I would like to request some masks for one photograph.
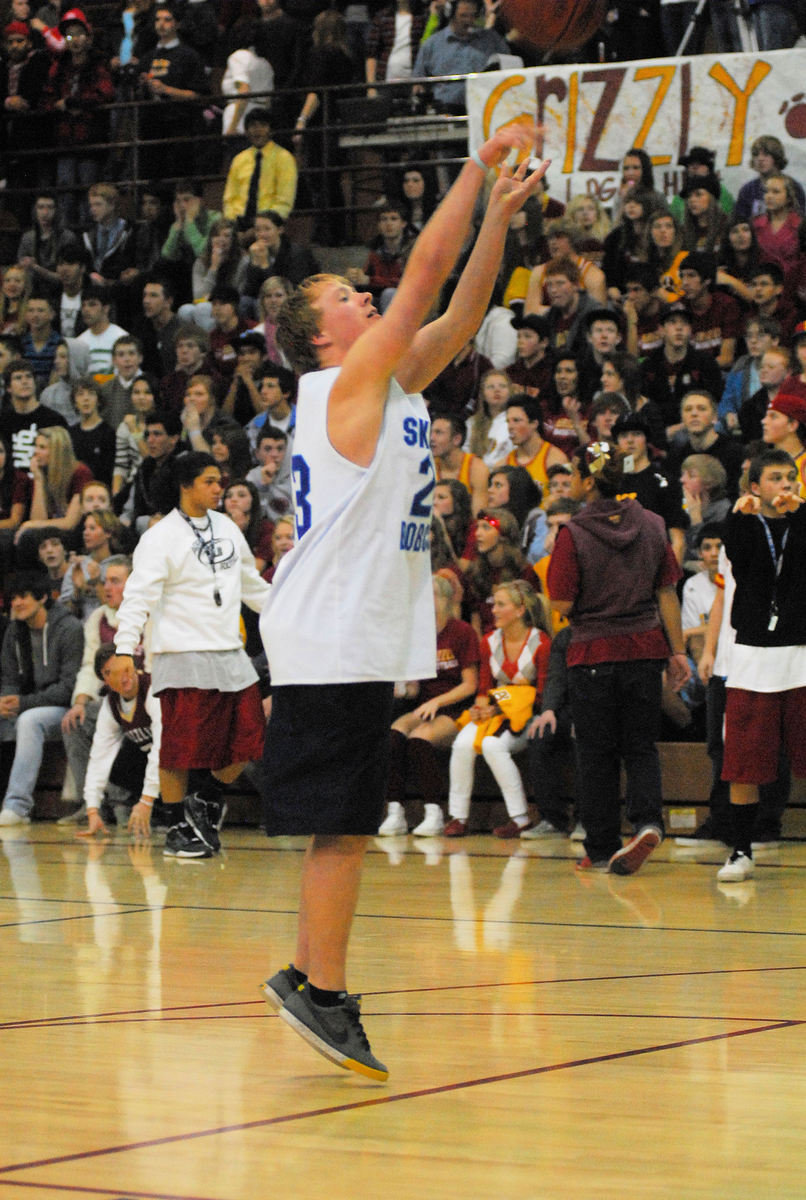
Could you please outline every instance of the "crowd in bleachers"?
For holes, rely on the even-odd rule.
[[[338,161],[338,147],[322,119],[319,89],[326,84],[401,80],[446,69],[429,39],[480,44],[484,54],[522,48],[493,3],[432,4],[427,14],[402,0],[391,10],[349,5],[344,14],[303,0],[188,3],[177,8],[136,0],[117,14],[11,0],[2,31],[3,159],[7,186],[31,190],[8,206],[20,225],[16,253],[6,253],[0,287],[0,563],[5,612],[11,611],[17,573],[37,571],[50,599],[85,625],[103,607],[107,632],[115,627],[109,567],[125,566],[140,534],[166,510],[172,460],[185,449],[209,450],[223,472],[225,510],[241,528],[267,580],[290,545],[296,377],[277,339],[277,316],[292,287],[319,268],[320,253],[289,238],[285,223],[300,199],[321,209],[316,238],[325,247],[345,240],[344,205],[337,174],[298,173],[298,162]],[[713,149],[694,146],[683,160],[685,186],[669,205],[655,187],[648,155],[625,146],[620,187],[610,212],[588,195],[575,196],[565,208],[545,185],[513,222],[493,300],[480,330],[427,390],[437,474],[434,564],[452,584],[454,606],[482,637],[493,629],[493,592],[499,583],[520,579],[544,590],[552,534],[575,510],[567,496],[568,460],[578,446],[609,438],[629,451],[637,496],[664,517],[677,558],[692,577],[707,568],[699,549],[738,492],[743,463],[761,439],[794,455],[806,497],[806,230],[802,183],[788,175],[780,141],[765,135],[750,147],[756,177],[734,197],[716,175]],[[347,275],[383,309],[390,303],[416,236],[438,201],[437,175],[422,161],[396,164],[378,214],[378,237]],[[131,109],[109,110],[109,101],[143,97],[161,101],[141,113],[139,175],[179,180],[139,187],[137,214],[122,182],[130,173]],[[224,163],[227,175],[220,212],[209,206],[201,177]],[[222,115],[201,105],[217,69],[232,100]],[[694,688],[683,704],[668,695],[669,715],[685,726],[702,698]],[[88,698],[63,679],[58,724]],[[193,137],[218,130],[223,140],[212,156]],[[433,94],[435,106],[454,112],[464,101]],[[625,54],[612,20],[607,44]],[[51,155],[25,156],[36,145],[53,147]]]

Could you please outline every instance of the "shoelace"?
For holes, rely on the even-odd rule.
[[[360,995],[348,996],[344,1003],[344,1007],[352,1022],[364,1048],[369,1051],[370,1047],[360,1019]]]

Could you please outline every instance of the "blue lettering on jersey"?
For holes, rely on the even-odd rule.
[[[407,417],[403,420],[404,444],[408,446],[417,446],[426,450],[430,449],[430,423],[428,419],[420,419],[413,417]]]
[[[402,521],[401,526],[399,549],[406,551],[421,552],[430,551],[430,524],[416,521]]]

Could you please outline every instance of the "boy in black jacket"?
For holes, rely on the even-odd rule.
[[[724,543],[737,583],[730,619],[737,632],[727,682],[725,745],[722,778],[729,782],[734,830],[734,850],[716,877],[722,882],[739,882],[752,876],[754,869],[751,844],[760,786],[777,778],[779,749],[783,738],[794,774],[806,775],[806,741],[801,734],[806,720],[806,608],[802,602],[806,585],[806,511],[798,495],[798,473],[793,459],[786,452],[772,449],[752,460],[749,471],[750,492],[738,500],[725,526]]]

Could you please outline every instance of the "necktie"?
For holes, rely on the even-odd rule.
[[[246,207],[244,214],[244,221],[247,227],[252,225],[257,211],[259,187],[262,159],[262,150],[257,149],[255,155],[255,161],[252,174],[250,181]]]

